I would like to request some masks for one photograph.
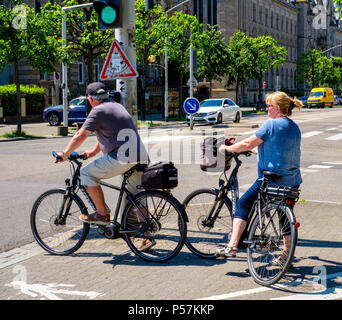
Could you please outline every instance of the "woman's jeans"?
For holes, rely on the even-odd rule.
[[[254,202],[257,198],[260,187],[261,187],[262,182],[263,181],[258,179],[255,182],[243,195],[239,200],[237,204],[236,210],[234,214],[234,219],[237,218],[247,221],[248,217],[248,215],[252,207]]]

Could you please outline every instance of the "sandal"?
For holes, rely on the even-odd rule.
[[[217,248],[216,251],[216,256],[219,257],[230,257],[235,258],[237,253],[237,247],[229,247],[228,245],[222,248]]]

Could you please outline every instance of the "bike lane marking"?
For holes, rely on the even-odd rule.
[[[338,299],[342,297],[342,286],[340,286],[329,288],[317,283],[317,277],[310,279],[304,279],[300,281],[293,281],[283,284],[276,284],[270,287],[261,287],[239,291],[229,293],[225,294],[202,298],[195,300],[223,300],[230,299],[247,295],[257,294],[271,290],[276,289],[289,289],[289,287],[299,286],[298,285],[311,283],[321,288],[313,292],[309,292],[305,294],[294,294],[284,297],[279,297],[270,299],[273,300],[286,300],[297,299],[297,295],[298,297],[302,296],[302,299],[310,299],[310,297],[314,297],[320,295],[321,299],[328,294],[327,299]],[[318,280],[322,281],[335,278],[342,277],[342,272],[328,275]],[[336,292],[335,295],[329,295],[333,293]]]

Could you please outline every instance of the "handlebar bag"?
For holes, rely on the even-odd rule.
[[[171,189],[177,187],[178,183],[178,171],[172,162],[160,162],[146,168],[142,176],[142,182],[141,184],[143,188],[147,190],[150,189]]]

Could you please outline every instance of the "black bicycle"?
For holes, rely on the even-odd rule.
[[[124,174],[121,188],[102,181],[101,185],[110,188],[119,192],[118,202],[115,211],[114,216],[109,225],[96,225],[99,234],[109,239],[121,237],[125,240],[130,248],[137,256],[146,261],[159,262],[170,259],[177,255],[182,248],[186,238],[186,214],[181,203],[167,190],[145,190],[133,196],[126,188],[128,178],[136,171],[143,171],[147,166],[143,164],[137,164]],[[80,220],[79,215],[88,215],[88,209],[78,194],[79,189],[95,212],[96,208],[85,187],[80,184],[80,171],[82,164],[81,160],[86,160],[86,156],[74,152],[68,158],[72,168],[72,178],[65,179],[66,188],[48,190],[38,197],[33,206],[31,213],[31,227],[34,237],[40,246],[48,252],[55,255],[68,255],[79,249],[84,242],[90,230],[90,225]],[[122,213],[120,224],[118,220],[119,212],[123,196],[127,196],[128,202]],[[148,240],[153,241],[154,246],[147,250],[140,249],[142,241]],[[53,155],[57,158],[55,151]]]
[[[262,184],[256,200],[248,216],[247,226],[239,244],[240,249],[247,249],[247,255],[249,271],[256,283],[265,286],[269,286],[279,281],[287,271],[292,262],[297,241],[297,229],[299,225],[296,221],[293,211],[293,207],[299,197],[299,190],[294,188],[268,186],[268,182],[278,182],[281,178],[280,174],[264,171]],[[202,258],[213,259],[217,258],[216,247],[228,244],[231,235],[233,215],[239,196],[237,173],[242,163],[239,159],[240,155],[250,156],[252,152],[230,153],[236,164],[228,179],[225,167],[219,180],[219,188],[205,189],[196,190],[187,196],[183,203],[187,213],[188,221],[186,246],[196,255]],[[283,245],[286,240],[286,251]],[[227,196],[231,192],[231,199]]]

